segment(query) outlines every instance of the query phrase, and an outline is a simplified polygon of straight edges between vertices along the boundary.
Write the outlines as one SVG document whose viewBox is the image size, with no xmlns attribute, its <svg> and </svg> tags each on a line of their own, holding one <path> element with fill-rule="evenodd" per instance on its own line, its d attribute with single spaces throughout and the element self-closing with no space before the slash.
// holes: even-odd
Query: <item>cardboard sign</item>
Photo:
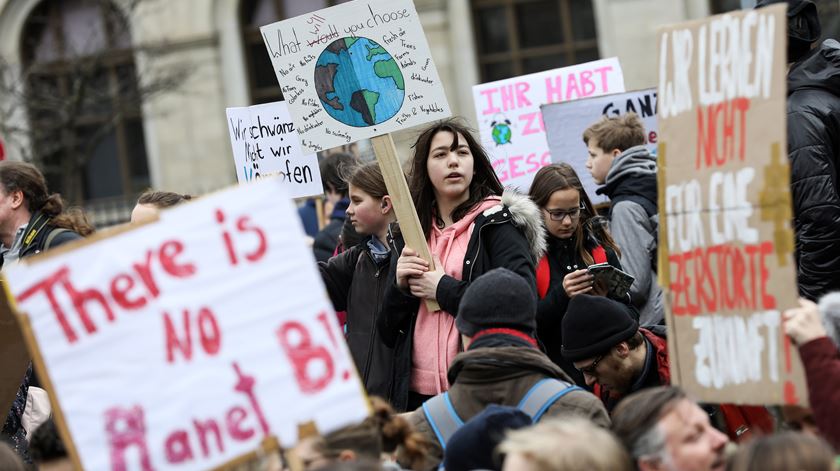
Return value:
<svg viewBox="0 0 840 471">
<path fill-rule="evenodd" d="M 30 357 L 23 337 L 17 321 L 8 306 L 0 303 L 0 344 L 2 348 L 2 367 L 0 367 L 0 406 L 1 410 L 7 413 L 13 404 L 30 362 Z"/>
<path fill-rule="evenodd" d="M 646 89 L 554 104 L 542 105 L 541 111 L 545 126 L 548 145 L 553 163 L 566 162 L 574 168 L 593 204 L 605 203 L 609 199 L 604 195 L 595 194 L 598 187 L 595 183 L 585 165 L 588 157 L 587 147 L 582 138 L 584 131 L 604 116 L 610 117 L 623 115 L 628 112 L 634 112 L 639 116 L 645 127 L 649 151 L 655 155 L 657 147 L 656 89 Z"/>
<path fill-rule="evenodd" d="M 408 128 L 450 116 L 450 110 L 415 8 L 411 0 L 358 0 L 261 27 L 261 31 L 279 83 L 299 133 L 304 150 L 314 152 Z"/>
<path fill-rule="evenodd" d="M 69 431 L 78 469 L 200 470 L 214 468 L 255 449 L 273 436 L 285 447 L 296 443 L 299 425 L 313 424 L 322 433 L 364 418 L 368 410 L 363 390 L 289 197 L 280 179 L 265 179 L 162 212 L 161 221 L 8 270 L 8 281 L 25 325 L 29 325 L 33 354 L 57 399 L 59 412 Z"/>
<path fill-rule="evenodd" d="M 669 27 L 660 32 L 659 126 L 660 130 L 659 171 L 660 237 L 660 284 L 666 292 L 672 378 L 701 401 L 761 404 L 806 404 L 807 392 L 797 352 L 783 333 L 781 311 L 797 305 L 786 134 L 786 19 L 784 6 L 739 12 Z"/>
<path fill-rule="evenodd" d="M 226 110 L 237 178 L 240 183 L 267 176 L 279 175 L 282 181 L 287 184 L 291 197 L 296 198 L 322 194 L 323 190 L 317 156 L 312 153 L 304 154 L 301 149 L 299 138 L 285 102 L 275 102 L 247 107 L 233 107 Z"/>
<path fill-rule="evenodd" d="M 473 91 L 482 144 L 489 152 L 494 169 L 503 185 L 516 187 L 523 191 L 527 191 L 536 172 L 542 167 L 550 164 L 552 160 L 545 134 L 545 127 L 540 110 L 541 105 L 625 91 L 622 71 L 617 58 L 611 58 L 474 86 Z"/>
</svg>

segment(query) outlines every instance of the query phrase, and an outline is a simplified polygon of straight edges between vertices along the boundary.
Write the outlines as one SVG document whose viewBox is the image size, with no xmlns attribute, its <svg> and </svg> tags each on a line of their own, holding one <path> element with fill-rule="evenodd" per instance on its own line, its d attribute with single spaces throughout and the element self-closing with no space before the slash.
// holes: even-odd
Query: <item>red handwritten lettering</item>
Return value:
<svg viewBox="0 0 840 471">
<path fill-rule="evenodd" d="M 773 242 L 766 241 L 758 244 L 747 244 L 742 247 L 726 244 L 694 249 L 684 253 L 670 254 L 669 259 L 672 269 L 671 289 L 674 295 L 673 309 L 674 315 L 694 315 L 717 312 L 722 309 L 729 310 L 743 309 L 741 310 L 776 309 L 776 298 L 767 292 L 767 285 L 769 278 L 766 259 L 774 254 Z M 717 268 L 716 273 L 712 271 L 712 267 Z"/>
<path fill-rule="evenodd" d="M 297 321 L 290 321 L 285 323 L 276 331 L 281 347 L 292 364 L 298 386 L 302 392 L 309 394 L 317 393 L 325 388 L 333 378 L 335 369 L 333 360 L 328 350 L 322 346 L 313 345 L 310 333 L 304 325 Z M 321 362 L 324 366 L 324 372 L 320 375 L 312 378 L 309 365 L 313 362 Z"/>
<path fill-rule="evenodd" d="M 129 409 L 114 407 L 105 410 L 105 426 L 110 450 L 111 466 L 112 471 L 126 471 L 128 467 L 126 461 L 126 451 L 131 447 L 137 447 L 141 470 L 146 471 L 154 471 L 145 438 L 146 431 L 143 408 L 139 406 L 134 406 Z"/>
<path fill-rule="evenodd" d="M 703 166 L 707 167 L 722 166 L 736 157 L 735 144 L 738 143 L 737 158 L 743 162 L 745 157 L 746 131 L 746 114 L 750 106 L 750 100 L 746 98 L 736 98 L 730 101 L 697 109 L 697 118 L 698 134 L 696 146 L 695 166 L 698 170 Z M 718 135 L 718 130 L 722 125 L 722 140 Z"/>
</svg>

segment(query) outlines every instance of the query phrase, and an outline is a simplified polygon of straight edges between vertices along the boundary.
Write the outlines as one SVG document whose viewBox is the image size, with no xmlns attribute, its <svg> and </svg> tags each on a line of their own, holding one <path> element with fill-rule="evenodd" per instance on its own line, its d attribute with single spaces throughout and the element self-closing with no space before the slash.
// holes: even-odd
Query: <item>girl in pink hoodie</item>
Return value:
<svg viewBox="0 0 840 471">
<path fill-rule="evenodd" d="M 535 288 L 535 262 L 541 255 L 544 245 L 542 221 L 538 208 L 526 197 L 503 189 L 484 150 L 468 129 L 455 121 L 449 120 L 431 126 L 422 133 L 415 144 L 409 179 L 412 196 L 435 266 L 433 271 L 412 247 L 403 247 L 400 237 L 395 242 L 396 253 L 401 254 L 392 272 L 394 282 L 388 289 L 379 325 L 383 340 L 397 346 L 393 401 L 398 409 L 413 410 L 426 399 L 449 389 L 447 370 L 455 355 L 462 350 L 461 339 L 454 322 L 461 297 L 472 280 L 495 267 L 505 267 L 521 275 Z M 442 309 L 430 313 L 421 299 L 435 299 Z M 504 313 L 487 313 L 503 319 Z"/>
</svg>

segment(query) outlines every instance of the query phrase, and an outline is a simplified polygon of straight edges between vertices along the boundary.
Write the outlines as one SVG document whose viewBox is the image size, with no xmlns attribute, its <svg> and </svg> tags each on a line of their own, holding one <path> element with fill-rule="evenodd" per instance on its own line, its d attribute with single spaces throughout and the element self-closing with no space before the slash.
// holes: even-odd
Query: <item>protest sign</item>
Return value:
<svg viewBox="0 0 840 471">
<path fill-rule="evenodd" d="M 482 144 L 488 151 L 495 171 L 504 185 L 512 185 L 526 192 L 538 169 L 552 162 L 545 134 L 545 128 L 540 110 L 541 105 L 625 91 L 622 71 L 617 58 L 610 58 L 538 73 L 473 86 L 474 100 Z"/>
<path fill-rule="evenodd" d="M 261 27 L 261 31 L 278 80 L 293 117 L 305 151 L 314 152 L 412 127 L 450 116 L 450 110 L 415 8 L 411 0 L 357 0 Z"/>
<path fill-rule="evenodd" d="M 303 154 L 299 138 L 285 102 L 275 102 L 247 107 L 239 107 L 227 108 L 226 112 L 238 181 L 242 183 L 261 177 L 279 175 L 282 181 L 286 183 L 291 197 L 295 198 L 323 194 L 323 189 L 316 153 Z"/>
<path fill-rule="evenodd" d="M 65 437 L 79 469 L 196 470 L 214 468 L 255 450 L 274 436 L 284 447 L 295 444 L 301 424 L 325 432 L 364 418 L 368 409 L 358 376 L 283 182 L 276 178 L 261 180 L 164 211 L 159 222 L 81 245 L 9 269 L 8 280 L 37 365 L 57 401 L 58 418 L 70 433 Z"/>
<path fill-rule="evenodd" d="M 30 358 L 20 329 L 12 311 L 5 305 L 0 304 L 0 345 L 2 345 L 2 365 L 0 369 L 0 410 L 9 411 L 23 380 L 29 364 Z"/>
<path fill-rule="evenodd" d="M 672 379 L 702 401 L 762 404 L 805 404 L 807 392 L 797 352 L 782 331 L 781 310 L 797 306 L 786 135 L 786 82 L 785 6 L 733 13 L 668 27 L 659 33 L 659 135 L 660 282 L 666 293 Z"/>
<path fill-rule="evenodd" d="M 606 95 L 598 97 L 544 105 L 541 108 L 547 140 L 552 162 L 566 162 L 574 168 L 594 205 L 607 202 L 608 198 L 595 192 L 598 188 L 585 165 L 588 157 L 587 145 L 583 141 L 582 137 L 585 130 L 604 116 L 609 117 L 619 116 L 629 112 L 635 112 L 644 124 L 649 151 L 655 155 L 657 145 L 656 92 L 655 88 L 637 91 Z"/>
<path fill-rule="evenodd" d="M 411 0 L 358 0 L 261 27 L 261 31 L 278 80 L 298 129 L 304 149 L 318 151 L 370 137 L 406 242 L 435 270 L 403 173 L 389 133 L 448 117 L 450 110 L 416 11 Z M 434 300 L 425 300 L 430 312 L 440 308 Z"/>
</svg>

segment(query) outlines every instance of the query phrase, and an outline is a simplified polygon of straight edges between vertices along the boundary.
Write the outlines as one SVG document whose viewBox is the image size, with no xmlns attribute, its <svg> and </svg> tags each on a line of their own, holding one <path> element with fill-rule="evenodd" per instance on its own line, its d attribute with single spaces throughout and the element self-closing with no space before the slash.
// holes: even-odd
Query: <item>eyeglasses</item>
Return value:
<svg viewBox="0 0 840 471">
<path fill-rule="evenodd" d="M 580 372 L 587 375 L 591 376 L 595 376 L 596 368 L 599 363 L 606 355 L 601 355 L 596 357 L 591 364 L 585 367 L 581 368 L 575 368 Z"/>
<path fill-rule="evenodd" d="M 569 210 L 553 210 L 545 209 L 549 214 L 551 220 L 556 221 L 563 221 L 567 216 L 573 221 L 577 220 L 580 216 L 581 211 L 585 208 L 582 204 L 580 207 Z"/>
</svg>

